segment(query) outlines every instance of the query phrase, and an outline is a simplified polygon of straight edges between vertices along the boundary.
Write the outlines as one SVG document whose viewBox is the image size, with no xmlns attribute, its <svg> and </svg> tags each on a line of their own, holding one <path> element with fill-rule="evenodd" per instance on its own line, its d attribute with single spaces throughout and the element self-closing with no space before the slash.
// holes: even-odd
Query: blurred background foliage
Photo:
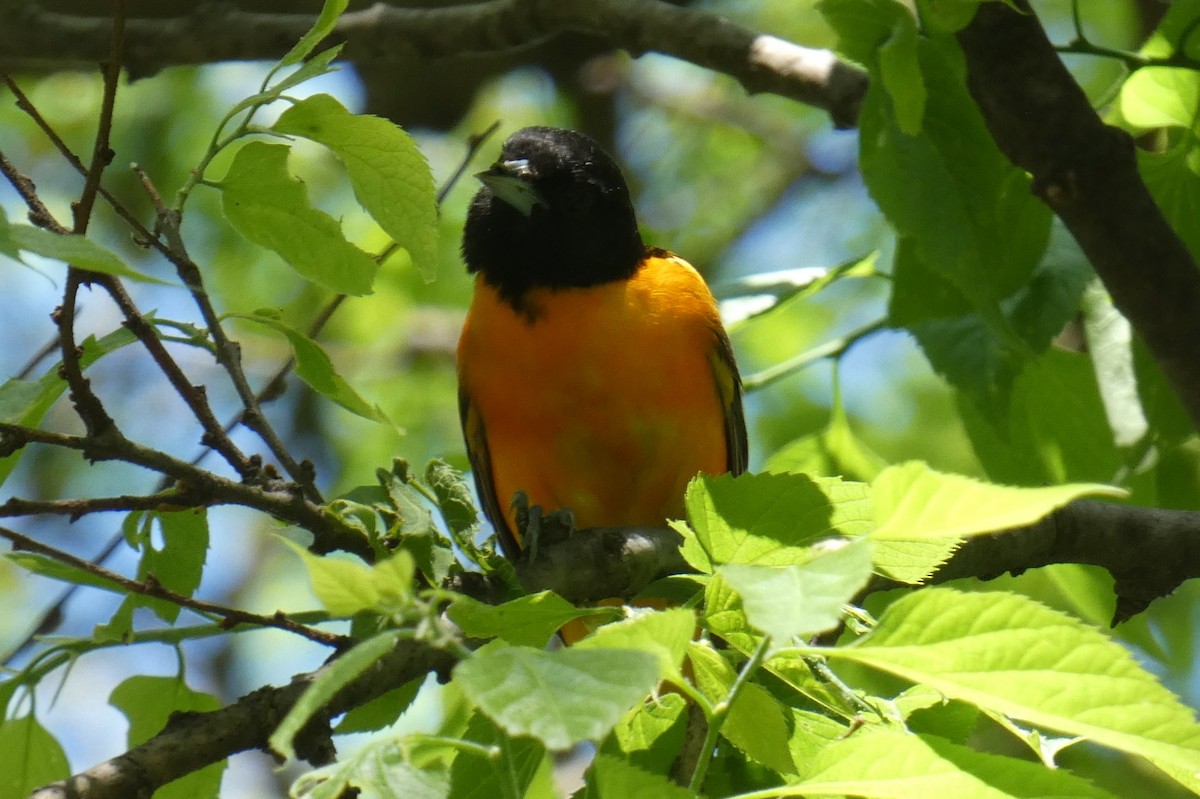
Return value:
<svg viewBox="0 0 1200 799">
<path fill-rule="evenodd" d="M 832 130 L 824 113 L 772 96 L 748 97 L 732 80 L 658 55 L 637 58 L 585 49 L 578 53 L 555 52 L 547 67 L 518 65 L 492 72 L 465 65 L 457 96 L 442 99 L 437 113 L 408 96 L 429 77 L 426 93 L 449 91 L 457 73 L 426 77 L 414 63 L 389 97 L 387 74 L 360 74 L 353 66 L 299 87 L 295 94 L 330 92 L 353 110 L 390 114 L 418 140 L 440 184 L 461 164 L 470 136 L 501 123 L 441 205 L 437 280 L 427 284 L 402 253 L 384 264 L 371 296 L 346 301 L 320 337 L 342 375 L 405 430 L 402 436 L 318 398 L 295 378 L 268 412 L 297 456 L 312 459 L 327 497 L 373 481 L 373 471 L 400 456 L 419 466 L 436 456 L 466 468 L 457 415 L 453 349 L 472 288 L 457 249 L 467 205 L 477 186 L 469 173 L 485 168 L 508 133 L 530 124 L 579 128 L 598 138 L 625 165 L 647 241 L 675 251 L 699 268 L 718 293 L 755 274 L 863 262 L 852 275 L 731 328 L 740 368 L 751 383 L 767 369 L 886 318 L 894 239 L 857 172 L 857 132 Z M 865 336 L 837 359 L 822 358 L 770 380 L 747 396 L 752 468 L 794 466 L 861 478 L 882 463 L 919 458 L 942 470 L 986 477 L 965 430 L 953 390 L 933 372 L 910 334 L 882 329 Z M 105 184 L 147 220 L 153 210 L 127 164 L 137 161 L 168 199 L 184 181 L 228 107 L 257 88 L 267 64 L 222 64 L 168 69 L 121 87 L 112 137 L 117 154 Z M 331 297 L 299 279 L 277 257 L 246 242 L 222 219 L 217 192 L 200 186 L 190 203 L 182 231 L 222 313 L 278 307 L 287 322 L 303 330 Z M 75 770 L 124 751 L 124 718 L 106 704 L 111 689 L 131 672 L 175 674 L 176 655 L 168 646 L 143 646 L 91 654 L 39 693 L 39 717 L 62 738 Z M 247 511 L 212 510 L 213 543 L 200 596 L 262 612 L 311 604 L 299 562 L 269 535 L 278 529 Z M 128 434 L 189 459 L 197 454 L 197 430 L 178 397 L 134 346 L 104 358 L 90 373 L 97 391 Z M 186 644 L 188 683 L 227 700 L 320 664 L 320 648 L 271 630 Z M 29 362 L 55 335 L 49 314 L 59 301 L 64 271 L 54 263 L 35 271 L 5 261 L 0 306 L 0 377 L 42 373 L 50 361 Z M 95 469 L 67 451 L 32 447 L 0 496 L 53 497 L 145 492 L 156 477 L 124 464 Z M 1195 589 L 1186 588 L 1118 631 L 1176 691 L 1197 698 L 1192 650 Z M 96 73 L 14 74 L 15 78 L 75 152 L 90 153 L 102 85 Z M 0 105 L 0 148 L 35 181 L 56 216 L 65 220 L 81 180 L 9 98 Z M 341 219 L 351 238 L 371 252 L 387 243 L 360 210 L 331 155 L 315 147 L 297 146 L 290 165 L 317 206 Z M 697 3 L 746 25 L 808 46 L 833 47 L 835 38 L 811 1 L 717 0 Z M 14 650 L 64 589 L 28 575 L 0 562 L 0 653 Z M 1022 578 L 1022 589 L 1101 624 L 1112 611 L 1106 580 L 1078 567 L 1059 567 Z M 1164 9 L 1154 0 L 1097 0 L 1082 5 L 1088 36 L 1111 47 L 1136 49 Z M 73 523 L 45 516 L 12 525 L 84 557 L 95 557 L 118 530 L 120 518 L 100 514 Z M 251 378 L 260 386 L 290 354 L 284 339 L 259 326 L 233 322 Z M 174 282 L 169 266 L 133 244 L 122 223 L 101 205 L 91 234 L 143 271 Z M 227 418 L 235 408 L 233 391 L 205 351 L 177 344 L 175 354 Z M 80 594 L 46 631 L 85 636 L 114 611 L 119 598 Z M 280 790 L 267 757 L 255 755 L 233 761 L 223 796 L 265 796 Z M 1067 62 L 1097 105 L 1111 101 L 1124 69 L 1113 59 L 1072 56 Z M 187 294 L 179 288 L 141 285 L 132 287 L 141 308 L 168 319 L 200 325 Z M 82 294 L 81 333 L 103 335 L 118 326 L 118 315 L 104 296 Z M 1054 40 L 1072 38 L 1069 2 L 1035 3 Z M 76 430 L 79 424 L 63 400 L 44 423 L 54 429 Z M 0 200 L 12 220 L 25 214 L 18 197 L 4 184 Z M 108 565 L 127 573 L 135 566 L 132 552 L 119 549 Z M 1195 473 L 1171 496 L 1194 498 Z M 254 452 L 259 446 L 240 430 L 234 438 Z"/>
</svg>

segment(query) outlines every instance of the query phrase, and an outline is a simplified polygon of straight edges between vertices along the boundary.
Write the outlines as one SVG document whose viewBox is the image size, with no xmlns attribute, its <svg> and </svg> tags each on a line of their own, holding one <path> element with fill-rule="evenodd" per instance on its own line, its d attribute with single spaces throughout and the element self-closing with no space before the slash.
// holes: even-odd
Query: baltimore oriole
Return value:
<svg viewBox="0 0 1200 799">
<path fill-rule="evenodd" d="M 643 245 L 626 182 L 614 160 L 589 137 L 573 131 L 534 126 L 514 133 L 504 144 L 499 160 L 479 176 L 483 184 L 469 208 L 461 249 L 469 272 L 476 275 L 473 297 L 457 349 L 461 424 L 481 501 L 507 555 L 515 558 L 522 546 L 509 504 L 518 490 L 546 512 L 569 508 L 576 528 L 660 524 L 683 515 L 685 486 L 698 473 L 743 473 L 748 460 L 740 380 L 714 297 L 697 271 L 671 252 Z"/>
</svg>

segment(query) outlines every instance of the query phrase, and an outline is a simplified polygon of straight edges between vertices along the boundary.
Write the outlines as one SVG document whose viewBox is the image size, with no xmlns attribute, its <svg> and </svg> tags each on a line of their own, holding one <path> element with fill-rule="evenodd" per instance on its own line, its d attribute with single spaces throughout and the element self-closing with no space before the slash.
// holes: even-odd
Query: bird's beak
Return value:
<svg viewBox="0 0 1200 799">
<path fill-rule="evenodd" d="M 536 205 L 546 205 L 545 201 L 531 183 L 531 172 L 528 161 L 523 159 L 497 161 L 486 171 L 476 173 L 476 177 L 489 188 L 496 197 L 513 207 L 526 217 L 530 216 Z"/>
</svg>

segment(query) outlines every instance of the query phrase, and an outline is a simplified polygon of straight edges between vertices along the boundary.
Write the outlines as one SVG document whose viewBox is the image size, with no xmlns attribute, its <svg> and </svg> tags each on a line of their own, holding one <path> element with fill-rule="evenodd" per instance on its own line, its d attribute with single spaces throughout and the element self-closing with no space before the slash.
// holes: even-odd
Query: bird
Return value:
<svg viewBox="0 0 1200 799">
<path fill-rule="evenodd" d="M 738 475 L 747 469 L 747 438 L 740 377 L 715 298 L 698 271 L 669 250 L 644 245 L 626 180 L 613 158 L 585 133 L 550 127 L 525 127 L 507 138 L 495 163 L 476 176 L 483 184 L 470 203 L 463 232 L 462 256 L 475 285 L 457 349 L 460 420 L 480 502 L 506 556 L 518 558 L 524 544 L 511 501 L 519 492 L 542 511 L 570 511 L 576 531 L 596 527 L 658 525 L 684 517 L 685 486 L 699 473 Z"/>
</svg>

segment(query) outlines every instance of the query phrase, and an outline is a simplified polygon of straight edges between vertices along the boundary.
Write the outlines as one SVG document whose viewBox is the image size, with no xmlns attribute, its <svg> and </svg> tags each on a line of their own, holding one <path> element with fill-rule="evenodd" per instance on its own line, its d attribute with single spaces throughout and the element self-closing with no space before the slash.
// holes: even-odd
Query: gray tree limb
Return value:
<svg viewBox="0 0 1200 799">
<path fill-rule="evenodd" d="M 411 8 L 380 3 L 342 15 L 329 40 L 347 42 L 346 56 L 358 63 L 393 63 L 408 55 L 426 61 L 523 50 L 565 32 L 584 33 L 636 56 L 650 51 L 666 54 L 733 77 L 751 92 L 771 92 L 825 109 L 838 127 L 853 127 L 868 80 L 864 72 L 825 50 L 806 48 L 747 28 L 710 12 L 674 6 L 658 0 L 590 0 L 581 3 L 556 0 L 496 0 L 466 5 Z M 187 13 L 170 17 L 131 17 L 126 23 L 125 62 L 133 75 L 150 73 L 170 65 L 278 58 L 313 24 L 313 15 L 246 11 L 229 2 L 195 2 Z M 6 63 L 65 67 L 91 66 L 106 58 L 112 23 L 104 17 L 63 14 L 30 3 L 0 2 L 0 50 Z"/>
<path fill-rule="evenodd" d="M 1058 56 L 1026 0 L 1017 0 L 1021 13 L 1002 3 L 982 3 L 973 21 L 957 34 L 966 58 L 969 87 L 999 148 L 1018 166 L 1032 173 L 1035 192 L 1062 220 L 1090 260 L 1118 308 L 1146 344 L 1195 424 L 1200 429 L 1200 271 L 1194 258 L 1158 208 L 1139 174 L 1133 142 L 1128 133 L 1104 124 Z"/>
<path fill-rule="evenodd" d="M 158 787 L 237 753 L 251 749 L 266 749 L 269 737 L 303 693 L 322 670 L 296 676 L 288 685 L 263 687 L 216 711 L 175 714 L 161 732 L 137 747 L 64 780 L 35 791 L 31 799 L 149 799 Z M 432 672 L 446 675 L 453 664 L 451 655 L 414 640 L 402 640 L 393 651 L 372 665 L 366 672 L 335 695 L 325 711 L 324 718 L 311 722 L 296 740 L 297 755 L 318 763 L 331 759 L 328 719 Z"/>
<path fill-rule="evenodd" d="M 933 584 L 965 577 L 991 579 L 1006 573 L 1019 574 L 1029 569 L 1063 562 L 1101 566 L 1116 578 L 1114 625 L 1144 610 L 1154 600 L 1168 595 L 1187 579 L 1200 577 L 1200 512 L 1130 506 L 1089 500 L 1076 500 L 1032 525 L 968 539 L 926 583 Z M 612 596 L 631 597 L 655 577 L 689 571 L 679 552 L 681 536 L 669 528 L 607 528 L 581 531 L 565 541 L 541 548 L 536 561 L 519 563 L 516 573 L 529 591 L 551 589 L 577 603 Z M 871 585 L 872 591 L 897 585 L 879 579 Z M 607 557 L 620 557 L 620 562 L 606 562 Z"/>
</svg>

